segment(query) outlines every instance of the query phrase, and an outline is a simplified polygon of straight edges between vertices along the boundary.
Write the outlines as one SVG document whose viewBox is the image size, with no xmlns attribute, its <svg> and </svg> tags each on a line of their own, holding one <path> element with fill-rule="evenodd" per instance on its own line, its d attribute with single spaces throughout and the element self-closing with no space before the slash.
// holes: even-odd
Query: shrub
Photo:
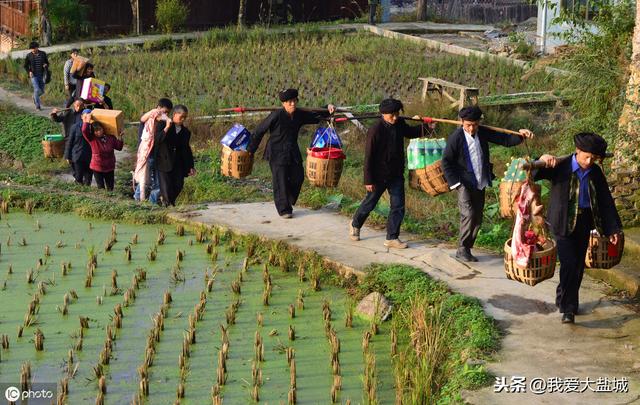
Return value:
<svg viewBox="0 0 640 405">
<path fill-rule="evenodd" d="M 76 37 L 82 34 L 88 34 L 90 27 L 87 17 L 89 12 L 89 5 L 81 4 L 79 0 L 56 0 L 49 3 L 49 16 L 53 30 L 54 40 L 58 41 Z"/>
<path fill-rule="evenodd" d="M 174 32 L 183 25 L 186 21 L 189 11 L 188 7 L 180 0 L 159 0 L 156 9 L 156 19 L 163 32 L 168 33 Z"/>
</svg>

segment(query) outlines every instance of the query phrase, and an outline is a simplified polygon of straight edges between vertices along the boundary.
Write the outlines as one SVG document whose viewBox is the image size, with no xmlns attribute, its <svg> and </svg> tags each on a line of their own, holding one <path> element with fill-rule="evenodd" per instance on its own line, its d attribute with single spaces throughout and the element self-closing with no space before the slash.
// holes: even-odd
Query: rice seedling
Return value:
<svg viewBox="0 0 640 405">
<path fill-rule="evenodd" d="M 203 243 L 206 241 L 208 232 L 206 228 L 200 227 L 196 229 L 195 233 L 196 241 L 199 243 Z"/>
<path fill-rule="evenodd" d="M 20 384 L 22 391 L 29 391 L 32 386 L 32 380 L 31 363 L 28 361 L 21 365 L 20 376 Z"/>
<path fill-rule="evenodd" d="M 163 245 L 165 241 L 166 237 L 166 235 L 164 229 L 165 228 L 160 228 L 158 232 L 157 238 L 156 241 L 157 245 Z"/>
<path fill-rule="evenodd" d="M 153 246 L 155 247 L 150 248 L 147 254 L 147 259 L 150 261 L 155 261 L 157 256 L 157 246 Z"/>
<path fill-rule="evenodd" d="M 106 380 L 105 376 L 101 376 L 99 380 L 98 381 L 98 388 L 100 393 L 102 394 L 106 394 L 107 390 L 106 385 Z"/>
<path fill-rule="evenodd" d="M 26 273 L 27 284 L 31 284 L 34 283 L 35 279 L 33 269 L 28 269 Z"/>
<path fill-rule="evenodd" d="M 289 325 L 288 332 L 288 337 L 290 341 L 294 341 L 296 337 L 295 332 L 295 328 L 291 325 Z"/>
<path fill-rule="evenodd" d="M 24 208 L 25 212 L 29 215 L 32 215 L 35 207 L 35 202 L 32 200 L 26 200 L 24 203 Z"/>
<path fill-rule="evenodd" d="M 1 343 L 2 349 L 7 350 L 10 348 L 9 336 L 5 334 L 3 334 L 1 338 Z"/>
<path fill-rule="evenodd" d="M 131 244 L 134 245 L 138 244 L 138 235 L 137 233 L 132 236 Z"/>
<path fill-rule="evenodd" d="M 125 250 L 125 260 L 128 262 L 130 262 L 132 258 L 131 245 L 127 245 L 129 246 L 126 246 L 124 252 Z"/>
<path fill-rule="evenodd" d="M 41 330 L 37 328 L 34 334 L 34 343 L 36 351 L 43 351 L 44 349 L 44 335 Z"/>
<path fill-rule="evenodd" d="M 51 254 L 49 245 L 45 245 L 44 251 L 44 255 L 45 257 L 49 257 Z"/>
<path fill-rule="evenodd" d="M 9 201 L 5 200 L 1 200 L 3 201 L 0 201 L 0 212 L 4 214 L 8 214 L 9 212 Z"/>
<path fill-rule="evenodd" d="M 176 225 L 176 235 L 181 237 L 184 236 L 185 230 L 185 228 L 183 224 L 180 224 Z"/>
<path fill-rule="evenodd" d="M 7 272 L 8 275 L 12 275 L 13 273 L 13 268 L 11 264 L 9 264 Z"/>
<path fill-rule="evenodd" d="M 298 310 L 303 310 L 304 308 L 304 298 L 303 291 L 300 289 L 299 288 L 297 295 L 296 301 L 296 305 Z"/>
<path fill-rule="evenodd" d="M 25 237 L 22 237 L 19 243 L 19 246 L 23 246 L 21 247 L 27 246 L 27 242 Z"/>
</svg>

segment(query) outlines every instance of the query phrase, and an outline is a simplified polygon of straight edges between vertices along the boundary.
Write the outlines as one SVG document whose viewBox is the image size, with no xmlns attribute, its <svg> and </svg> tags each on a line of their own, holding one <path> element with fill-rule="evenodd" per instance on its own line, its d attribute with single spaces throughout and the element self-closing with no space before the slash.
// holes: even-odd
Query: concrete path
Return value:
<svg viewBox="0 0 640 405">
<path fill-rule="evenodd" d="M 505 276 L 502 257 L 476 251 L 481 261 L 468 267 L 452 258 L 453 250 L 436 242 L 420 240 L 415 235 L 403 234 L 410 242 L 410 248 L 402 251 L 388 251 L 383 246 L 385 232 L 364 227 L 361 242 L 351 242 L 347 235 L 348 219 L 332 211 L 299 209 L 291 221 L 279 218 L 272 203 L 252 203 L 248 204 L 209 204 L 205 210 L 171 214 L 173 220 L 209 225 L 223 225 L 238 232 L 255 234 L 272 239 L 279 239 L 306 250 L 312 250 L 357 272 L 372 262 L 410 264 L 423 270 L 431 276 L 444 281 L 457 291 L 480 299 L 487 313 L 498 321 L 505 333 L 502 349 L 497 353 L 495 362 L 488 364 L 488 370 L 499 377 L 505 377 L 509 385 L 512 376 L 522 376 L 528 379 L 557 377 L 563 379 L 576 378 L 583 382 L 579 389 L 585 389 L 584 380 L 588 377 L 593 381 L 584 393 L 549 393 L 542 395 L 534 395 L 527 386 L 526 393 L 494 393 L 494 386 L 477 391 L 463 393 L 465 399 L 471 404 L 619 404 L 640 403 L 640 379 L 637 373 L 640 369 L 640 317 L 630 309 L 606 296 L 605 287 L 586 276 L 581 291 L 581 312 L 575 325 L 563 325 L 554 303 L 555 292 L 558 276 L 533 287 L 508 280 Z M 595 392 L 597 378 L 629 378 L 629 393 L 609 393 Z"/>
</svg>

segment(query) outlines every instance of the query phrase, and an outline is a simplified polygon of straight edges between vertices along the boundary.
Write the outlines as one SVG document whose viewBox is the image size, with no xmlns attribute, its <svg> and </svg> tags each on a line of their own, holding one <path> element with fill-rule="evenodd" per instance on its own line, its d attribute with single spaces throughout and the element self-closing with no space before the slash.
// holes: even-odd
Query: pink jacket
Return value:
<svg viewBox="0 0 640 405">
<path fill-rule="evenodd" d="M 124 142 L 111 135 L 106 135 L 100 138 L 94 136 L 92 129 L 88 123 L 83 123 L 82 128 L 82 134 L 89 144 L 91 148 L 92 154 L 90 165 L 91 170 L 102 173 L 110 172 L 115 170 L 116 160 L 114 150 L 122 150 Z"/>
</svg>

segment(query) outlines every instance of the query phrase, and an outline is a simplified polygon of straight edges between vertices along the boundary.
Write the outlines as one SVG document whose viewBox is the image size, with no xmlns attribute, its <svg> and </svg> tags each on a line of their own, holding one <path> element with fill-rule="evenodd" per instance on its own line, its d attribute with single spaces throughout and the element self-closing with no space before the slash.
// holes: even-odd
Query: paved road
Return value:
<svg viewBox="0 0 640 405">
<path fill-rule="evenodd" d="M 472 404 L 620 404 L 638 401 L 640 397 L 640 379 L 637 374 L 640 364 L 640 318 L 636 313 L 605 295 L 605 287 L 586 276 L 581 291 L 581 312 L 575 325 L 562 325 L 554 303 L 557 276 L 532 288 L 505 278 L 502 257 L 480 252 L 480 262 L 470 266 L 460 263 L 451 257 L 453 250 L 436 242 L 425 241 L 406 233 L 401 236 L 410 241 L 410 250 L 388 252 L 383 246 L 384 232 L 364 227 L 361 242 L 351 242 L 347 235 L 348 218 L 328 210 L 315 211 L 304 209 L 296 210 L 294 220 L 283 220 L 278 217 L 271 202 L 245 204 L 209 204 L 205 210 L 172 214 L 172 218 L 200 224 L 226 226 L 239 232 L 256 234 L 272 239 L 280 239 L 306 250 L 313 250 L 357 272 L 373 262 L 410 264 L 421 269 L 433 277 L 447 282 L 454 290 L 480 299 L 487 313 L 498 321 L 505 333 L 502 349 L 496 354 L 496 361 L 488 365 L 489 370 L 497 376 L 505 376 L 509 382 L 512 376 L 523 376 L 528 378 L 592 378 L 591 388 L 596 389 L 595 379 L 600 378 L 628 377 L 629 381 L 629 393 L 596 393 L 588 389 L 583 393 L 535 395 L 531 393 L 494 393 L 493 386 L 477 391 L 464 393 L 464 398 Z"/>
</svg>

